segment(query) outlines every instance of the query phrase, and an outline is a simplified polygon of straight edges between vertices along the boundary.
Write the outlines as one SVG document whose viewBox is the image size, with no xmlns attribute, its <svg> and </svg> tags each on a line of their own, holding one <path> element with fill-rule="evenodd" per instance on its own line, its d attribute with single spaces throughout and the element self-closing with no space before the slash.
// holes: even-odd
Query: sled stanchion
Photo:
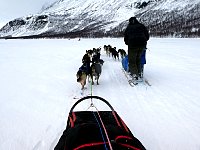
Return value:
<svg viewBox="0 0 200 150">
<path fill-rule="evenodd" d="M 109 102 L 105 100 L 105 99 L 98 96 L 88 96 L 84 97 L 78 100 L 71 108 L 70 113 L 74 111 L 73 110 L 76 106 L 76 105 L 85 100 L 89 99 L 93 100 L 91 99 L 98 99 L 102 101 L 108 105 L 112 111 L 115 111 L 113 107 L 111 106 Z"/>
</svg>

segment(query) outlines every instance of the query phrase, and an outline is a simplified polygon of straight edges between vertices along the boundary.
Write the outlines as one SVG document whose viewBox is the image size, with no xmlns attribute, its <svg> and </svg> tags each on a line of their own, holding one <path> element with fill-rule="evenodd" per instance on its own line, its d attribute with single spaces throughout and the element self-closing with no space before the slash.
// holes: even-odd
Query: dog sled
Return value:
<svg viewBox="0 0 200 150">
<path fill-rule="evenodd" d="M 146 63 L 146 49 L 145 49 L 142 54 L 141 57 L 141 76 L 143 77 L 144 66 Z M 126 55 L 122 60 L 122 66 L 124 70 L 128 73 L 129 72 L 128 61 L 128 55 Z"/>
<path fill-rule="evenodd" d="M 54 150 L 145 150 L 145 148 L 139 140 L 135 137 L 133 135 L 130 130 L 121 118 L 110 104 L 104 99 L 100 97 L 96 96 L 87 96 L 78 100 L 72 107 L 70 111 L 68 116 L 67 125 Z M 75 107 L 84 100 L 91 100 L 91 107 L 96 108 L 95 111 L 74 111 Z M 99 100 L 105 103 L 111 110 L 107 111 L 98 111 L 94 104 L 92 100 Z"/>
<path fill-rule="evenodd" d="M 121 62 L 122 64 L 122 70 L 125 75 L 126 79 L 127 78 L 129 85 L 133 87 L 139 83 L 137 82 L 143 82 L 145 85 L 150 86 L 151 86 L 151 85 L 147 79 L 145 78 L 144 77 L 144 66 L 146 63 L 146 49 L 145 49 L 142 54 L 141 57 L 141 76 L 140 81 L 138 81 L 134 82 L 131 77 L 129 72 L 128 59 L 128 55 L 127 55 L 123 58 Z"/>
</svg>

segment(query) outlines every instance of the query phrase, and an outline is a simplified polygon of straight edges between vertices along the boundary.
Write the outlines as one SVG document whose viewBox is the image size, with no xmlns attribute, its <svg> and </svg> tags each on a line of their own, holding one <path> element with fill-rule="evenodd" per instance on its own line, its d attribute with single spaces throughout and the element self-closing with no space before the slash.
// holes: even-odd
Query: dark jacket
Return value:
<svg viewBox="0 0 200 150">
<path fill-rule="evenodd" d="M 137 47 L 142 46 L 146 47 L 147 42 L 149 39 L 149 34 L 147 29 L 144 25 L 140 23 L 136 20 L 133 21 L 135 22 L 130 22 L 127 27 L 124 34 L 124 40 L 125 44 L 129 46 L 130 47 Z"/>
<path fill-rule="evenodd" d="M 89 63 L 89 65 L 91 61 L 90 60 L 90 56 L 87 54 L 85 54 L 82 59 L 82 63 Z"/>
</svg>

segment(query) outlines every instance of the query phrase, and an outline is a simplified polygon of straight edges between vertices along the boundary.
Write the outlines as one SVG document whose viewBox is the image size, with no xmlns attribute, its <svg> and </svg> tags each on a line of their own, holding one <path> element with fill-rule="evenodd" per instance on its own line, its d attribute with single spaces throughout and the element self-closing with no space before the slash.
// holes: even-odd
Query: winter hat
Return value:
<svg viewBox="0 0 200 150">
<path fill-rule="evenodd" d="M 129 23 L 133 23 L 138 22 L 136 18 L 137 17 L 132 17 L 129 19 Z"/>
</svg>

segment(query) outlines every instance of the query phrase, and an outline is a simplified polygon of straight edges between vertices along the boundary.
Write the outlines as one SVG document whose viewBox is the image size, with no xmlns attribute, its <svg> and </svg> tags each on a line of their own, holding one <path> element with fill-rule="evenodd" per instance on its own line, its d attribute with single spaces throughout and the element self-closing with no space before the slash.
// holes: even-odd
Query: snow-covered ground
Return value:
<svg viewBox="0 0 200 150">
<path fill-rule="evenodd" d="M 77 100 L 72 98 L 75 96 L 81 96 L 80 84 L 76 82 L 76 73 L 81 64 L 81 60 L 86 50 L 110 44 L 110 45 L 127 50 L 127 46 L 123 42 L 122 38 L 110 39 L 104 38 L 102 39 L 73 39 L 69 40 L 67 39 L 19 40 L 0 40 L 0 144 L 0 150 L 53 150 L 66 126 L 67 119 L 70 108 Z M 145 76 L 153 86 L 149 87 L 142 84 L 135 87 L 130 87 L 121 69 L 121 62 L 108 57 L 102 49 L 101 54 L 101 58 L 105 61 L 100 79 L 100 85 L 93 85 L 87 84 L 87 88 L 84 94 L 91 94 L 106 98 L 125 122 L 132 132 L 143 144 L 149 150 L 200 150 L 200 91 L 200 54 L 199 50 L 200 44 L 200 39 L 177 39 L 169 38 L 165 39 L 155 38 L 151 38 L 148 43 L 147 60 L 147 64 L 145 67 Z M 80 110 L 86 110 L 89 106 L 89 102 L 83 102 L 75 109 Z M 107 105 L 102 105 L 102 102 L 95 103 L 99 110 L 107 109 Z"/>
</svg>

